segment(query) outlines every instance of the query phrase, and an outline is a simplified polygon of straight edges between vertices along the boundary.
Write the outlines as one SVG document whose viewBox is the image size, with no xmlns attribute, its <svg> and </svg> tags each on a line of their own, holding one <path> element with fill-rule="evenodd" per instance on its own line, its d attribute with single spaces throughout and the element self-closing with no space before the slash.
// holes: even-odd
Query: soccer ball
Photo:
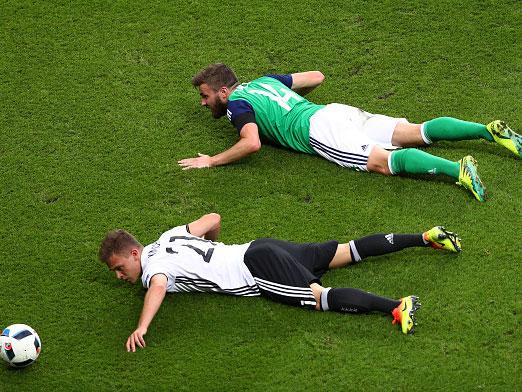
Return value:
<svg viewBox="0 0 522 392">
<path fill-rule="evenodd" d="M 36 331 L 29 326 L 24 324 L 14 324 L 4 329 L 0 337 L 0 357 L 10 364 L 12 366 L 20 368 L 28 366 L 36 360 L 41 350 L 41 341 Z"/>
</svg>

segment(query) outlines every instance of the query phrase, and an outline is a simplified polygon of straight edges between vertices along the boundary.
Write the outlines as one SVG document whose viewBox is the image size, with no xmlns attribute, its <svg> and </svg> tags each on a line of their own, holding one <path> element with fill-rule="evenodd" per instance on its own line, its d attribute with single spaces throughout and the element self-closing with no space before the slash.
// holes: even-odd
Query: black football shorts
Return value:
<svg viewBox="0 0 522 392">
<path fill-rule="evenodd" d="M 328 270 L 328 266 L 335 254 L 338 245 L 338 241 L 330 241 L 322 243 L 294 243 L 286 241 L 265 238 L 253 241 L 244 256 L 245 264 L 252 274 L 260 290 L 261 295 L 275 301 L 294 306 L 315 308 L 316 302 L 309 284 L 316 282 L 320 284 L 320 278 Z"/>
</svg>

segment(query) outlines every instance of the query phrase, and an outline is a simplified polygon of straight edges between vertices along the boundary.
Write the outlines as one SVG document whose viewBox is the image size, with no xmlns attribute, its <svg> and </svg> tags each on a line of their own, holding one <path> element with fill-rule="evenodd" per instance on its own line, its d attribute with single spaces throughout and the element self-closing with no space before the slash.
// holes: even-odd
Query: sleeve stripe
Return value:
<svg viewBox="0 0 522 392">
<path fill-rule="evenodd" d="M 284 84 L 286 87 L 291 88 L 293 83 L 293 78 L 291 74 L 269 74 L 265 76 L 267 76 L 277 80 Z"/>
</svg>

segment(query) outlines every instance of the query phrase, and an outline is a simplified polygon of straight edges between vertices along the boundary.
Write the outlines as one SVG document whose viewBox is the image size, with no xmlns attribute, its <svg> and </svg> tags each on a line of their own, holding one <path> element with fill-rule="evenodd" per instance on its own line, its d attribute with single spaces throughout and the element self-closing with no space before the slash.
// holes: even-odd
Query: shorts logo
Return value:
<svg viewBox="0 0 522 392">
<path fill-rule="evenodd" d="M 389 241 L 388 242 L 393 245 L 394 243 L 394 238 L 393 233 L 391 233 L 386 235 L 385 234 L 385 238 Z"/>
<path fill-rule="evenodd" d="M 365 151 L 367 150 L 368 146 L 368 144 L 363 145 L 361 147 L 362 151 L 366 152 Z"/>
<path fill-rule="evenodd" d="M 346 307 L 342 306 L 341 309 L 342 312 L 351 313 L 357 313 L 360 311 L 356 308 Z"/>
</svg>

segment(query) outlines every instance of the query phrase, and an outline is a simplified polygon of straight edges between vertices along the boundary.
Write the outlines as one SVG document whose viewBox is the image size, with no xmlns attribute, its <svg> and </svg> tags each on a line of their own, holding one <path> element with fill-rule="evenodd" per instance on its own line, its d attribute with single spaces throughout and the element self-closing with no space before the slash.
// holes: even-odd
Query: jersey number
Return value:
<svg viewBox="0 0 522 392">
<path fill-rule="evenodd" d="M 290 111 L 291 107 L 288 103 L 291 98 L 292 98 L 298 101 L 303 100 L 300 96 L 291 90 L 285 90 L 281 89 L 279 92 L 271 86 L 263 83 L 258 83 L 263 87 L 269 91 L 269 92 L 261 90 L 256 90 L 252 89 L 251 93 L 267 96 L 271 100 L 277 103 L 279 106 L 288 111 Z"/>
<path fill-rule="evenodd" d="M 206 252 L 199 248 L 190 244 L 183 244 L 180 246 L 185 246 L 199 254 L 203 259 L 207 263 L 209 263 L 214 251 L 214 247 L 208 248 Z M 178 236 L 174 236 L 170 238 L 169 242 L 174 242 L 176 239 L 180 239 L 192 241 L 199 241 L 214 244 L 212 241 L 194 237 Z M 171 247 L 166 248 L 166 253 L 172 254 L 179 253 L 174 251 Z"/>
</svg>

